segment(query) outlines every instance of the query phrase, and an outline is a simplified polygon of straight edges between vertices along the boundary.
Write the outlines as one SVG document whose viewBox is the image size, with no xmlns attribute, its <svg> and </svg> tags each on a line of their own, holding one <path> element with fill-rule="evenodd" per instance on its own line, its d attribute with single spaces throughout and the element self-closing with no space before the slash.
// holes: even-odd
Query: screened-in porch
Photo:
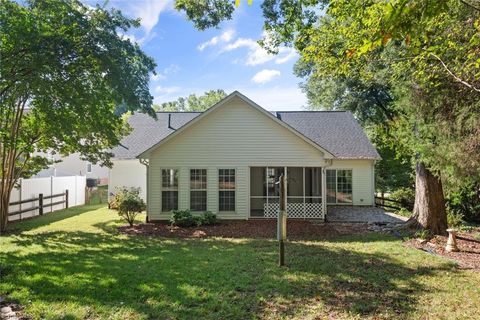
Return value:
<svg viewBox="0 0 480 320">
<path fill-rule="evenodd" d="M 324 183 L 322 180 L 322 167 L 250 167 L 250 217 L 271 218 L 278 216 L 279 204 L 280 199 L 278 182 L 281 175 L 285 174 L 287 185 L 287 209 L 289 218 L 318 218 L 323 219 L 325 210 L 324 205 L 324 193 L 322 187 Z"/>
<path fill-rule="evenodd" d="M 325 170 L 321 167 L 250 167 L 250 217 L 255 218 L 273 218 L 278 216 L 280 198 L 278 181 L 281 175 L 284 174 L 287 182 L 287 212 L 289 218 L 320 219 L 324 219 L 326 212 L 326 204 L 352 204 L 352 170 L 346 169 L 329 169 Z"/>
</svg>

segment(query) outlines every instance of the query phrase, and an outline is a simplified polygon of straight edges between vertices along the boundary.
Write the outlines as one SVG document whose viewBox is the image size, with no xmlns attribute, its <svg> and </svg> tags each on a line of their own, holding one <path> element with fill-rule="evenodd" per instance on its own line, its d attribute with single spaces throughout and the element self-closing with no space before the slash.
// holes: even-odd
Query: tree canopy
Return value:
<svg viewBox="0 0 480 320">
<path fill-rule="evenodd" d="M 155 66 L 154 61 L 143 52 L 138 45 L 120 35 L 130 28 L 139 26 L 139 21 L 126 18 L 116 9 L 108 10 L 98 5 L 94 8 L 87 6 L 76 0 L 28 0 L 20 3 L 10 0 L 0 1 L 1 44 L 0 83 L 0 176 L 1 180 L 0 193 L 1 232 L 5 229 L 10 192 L 18 178 L 28 176 L 45 166 L 47 160 L 38 154 L 45 152 L 67 154 L 78 152 L 84 158 L 94 163 L 111 165 L 109 149 L 118 144 L 121 138 L 128 130 L 118 110 L 143 112 L 156 116 L 151 106 L 153 98 L 149 92 L 149 77 Z"/>
<path fill-rule="evenodd" d="M 181 97 L 176 100 L 168 102 L 163 103 L 159 105 L 154 105 L 155 110 L 160 111 L 179 111 L 183 112 L 194 111 L 203 111 L 209 108 L 218 102 L 222 99 L 227 96 L 224 90 L 217 89 L 208 91 L 201 95 L 191 94 L 186 97 Z"/>
</svg>

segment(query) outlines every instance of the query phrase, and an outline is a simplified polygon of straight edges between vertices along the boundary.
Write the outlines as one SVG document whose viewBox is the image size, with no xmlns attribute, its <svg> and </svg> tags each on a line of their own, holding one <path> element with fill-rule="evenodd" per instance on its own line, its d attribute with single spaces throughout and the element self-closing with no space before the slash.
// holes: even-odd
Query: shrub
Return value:
<svg viewBox="0 0 480 320">
<path fill-rule="evenodd" d="M 204 213 L 202 217 L 202 224 L 205 225 L 213 225 L 217 223 L 218 221 L 216 214 L 213 213 L 209 211 L 208 211 Z"/>
<path fill-rule="evenodd" d="M 406 217 L 410 217 L 412 216 L 412 212 L 404 208 L 402 208 L 396 212 L 396 214 Z"/>
<path fill-rule="evenodd" d="M 432 236 L 429 230 L 427 229 L 423 229 L 416 232 L 415 231 L 414 237 L 422 239 L 427 240 L 431 239 Z"/>
<path fill-rule="evenodd" d="M 144 201 L 139 196 L 140 192 L 140 188 L 117 187 L 116 192 L 113 198 L 110 203 L 110 208 L 117 210 L 119 216 L 128 222 L 130 226 L 133 226 L 136 216 L 146 209 L 146 205 Z"/>
<path fill-rule="evenodd" d="M 462 214 L 466 221 L 476 222 L 474 221 L 480 222 L 480 182 L 465 182 L 464 184 L 449 192 L 446 201 L 449 212 L 458 214 Z"/>
<path fill-rule="evenodd" d="M 463 215 L 460 213 L 452 211 L 448 211 L 447 216 L 447 223 L 449 228 L 455 228 L 459 227 L 464 223 L 463 219 Z"/>
<path fill-rule="evenodd" d="M 172 216 L 170 220 L 171 224 L 176 226 L 183 227 L 190 227 L 197 226 L 201 225 L 202 221 L 201 217 L 195 216 L 191 214 L 190 210 L 173 210 Z"/>
<path fill-rule="evenodd" d="M 412 210 L 415 199 L 415 192 L 413 189 L 409 188 L 400 188 L 391 193 L 391 194 L 387 197 L 400 202 L 400 204 L 396 204 L 394 205 L 399 205 L 404 208 L 407 209 Z"/>
</svg>

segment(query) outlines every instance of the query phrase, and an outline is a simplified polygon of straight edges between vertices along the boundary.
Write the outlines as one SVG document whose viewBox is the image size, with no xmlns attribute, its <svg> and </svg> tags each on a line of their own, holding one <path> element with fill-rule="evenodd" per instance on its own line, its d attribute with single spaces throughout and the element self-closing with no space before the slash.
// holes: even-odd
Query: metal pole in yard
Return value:
<svg viewBox="0 0 480 320">
<path fill-rule="evenodd" d="M 286 220 L 287 214 L 286 210 L 287 206 L 286 187 L 286 183 L 284 174 L 282 174 L 279 181 L 280 187 L 280 208 L 277 221 L 277 238 L 279 242 L 279 266 L 284 266 L 285 262 L 285 246 L 284 242 L 286 239 Z"/>
</svg>

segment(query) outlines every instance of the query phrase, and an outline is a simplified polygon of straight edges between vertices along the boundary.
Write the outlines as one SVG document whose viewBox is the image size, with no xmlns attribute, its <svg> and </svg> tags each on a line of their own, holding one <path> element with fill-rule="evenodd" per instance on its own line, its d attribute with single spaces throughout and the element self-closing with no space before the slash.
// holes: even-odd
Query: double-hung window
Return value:
<svg viewBox="0 0 480 320">
<path fill-rule="evenodd" d="M 161 206 L 162 208 L 162 212 L 168 212 L 174 210 L 178 210 L 178 169 L 162 169 L 162 202 Z"/>
<path fill-rule="evenodd" d="M 190 169 L 190 209 L 193 211 L 207 211 L 207 169 Z"/>
<path fill-rule="evenodd" d="M 334 169 L 332 170 L 327 170 L 326 181 L 327 179 L 327 203 L 334 204 L 352 204 L 352 170 L 344 169 Z"/>
<path fill-rule="evenodd" d="M 235 212 L 235 192 L 236 188 L 235 173 L 235 169 L 219 169 L 218 173 L 219 183 L 219 212 Z"/>
</svg>

